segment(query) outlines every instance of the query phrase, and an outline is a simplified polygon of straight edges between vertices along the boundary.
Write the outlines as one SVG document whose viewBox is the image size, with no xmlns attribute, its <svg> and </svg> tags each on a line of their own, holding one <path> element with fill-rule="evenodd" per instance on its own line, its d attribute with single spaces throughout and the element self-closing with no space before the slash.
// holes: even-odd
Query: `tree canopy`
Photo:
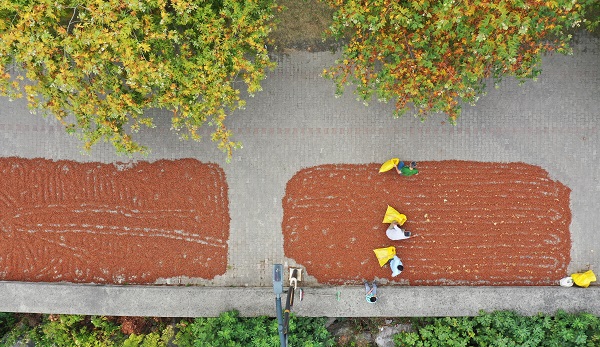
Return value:
<svg viewBox="0 0 600 347">
<path fill-rule="evenodd" d="M 341 94 L 347 84 L 354 84 L 359 98 L 367 102 L 374 96 L 383 101 L 395 100 L 396 115 L 404 115 L 413 105 L 415 112 L 423 119 L 432 112 L 445 112 L 453 124 L 460 113 L 460 101 L 475 103 L 485 87 L 484 80 L 491 77 L 496 84 L 504 76 L 513 76 L 522 81 L 539 76 L 542 53 L 553 51 L 569 53 L 570 29 L 581 25 L 586 7 L 597 0 L 474 0 L 468 1 L 446 0 L 415 0 L 407 1 L 385 0 L 327 0 L 336 11 L 330 33 L 336 37 L 350 37 L 343 49 L 343 57 L 330 69 L 324 71 L 324 75 L 335 82 L 337 94 Z"/>
<path fill-rule="evenodd" d="M 240 145 L 231 140 L 231 134 L 223 122 L 229 113 L 244 106 L 239 89 L 245 85 L 250 95 L 260 90 L 260 82 L 273 64 L 268 57 L 265 45 L 275 6 L 272 0 L 91 0 L 82 2 L 74 0 L 0 0 L 0 94 L 15 98 L 26 94 L 29 107 L 46 115 L 51 114 L 63 124 L 68 132 L 80 135 L 87 150 L 100 140 L 110 141 L 120 153 L 146 152 L 147 148 L 134 141 L 133 136 L 142 126 L 154 127 L 153 120 L 143 113 L 148 107 L 172 111 L 172 128 L 183 138 L 200 139 L 199 128 L 205 124 L 212 127 L 212 140 L 231 157 L 231 151 Z"/>
</svg>

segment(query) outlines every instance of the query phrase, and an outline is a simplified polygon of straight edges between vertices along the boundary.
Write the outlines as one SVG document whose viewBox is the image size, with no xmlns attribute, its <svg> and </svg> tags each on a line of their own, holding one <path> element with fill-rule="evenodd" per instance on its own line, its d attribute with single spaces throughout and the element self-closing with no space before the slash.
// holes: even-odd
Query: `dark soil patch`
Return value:
<svg viewBox="0 0 600 347">
<path fill-rule="evenodd" d="M 281 0 L 277 3 L 283 7 L 282 11 L 276 13 L 276 19 L 277 23 L 276 28 L 270 35 L 272 41 L 272 47 L 275 52 L 283 52 L 287 49 L 304 50 L 311 52 L 326 51 L 336 50 L 341 44 L 330 38 L 324 40 L 325 32 L 331 24 L 333 19 L 333 11 L 324 1 L 314 0 Z"/>
</svg>

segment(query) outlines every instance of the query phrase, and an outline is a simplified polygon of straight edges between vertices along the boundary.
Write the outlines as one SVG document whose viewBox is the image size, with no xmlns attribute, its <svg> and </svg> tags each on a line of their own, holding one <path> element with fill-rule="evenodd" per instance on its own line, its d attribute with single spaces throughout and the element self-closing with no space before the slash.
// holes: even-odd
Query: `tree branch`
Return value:
<svg viewBox="0 0 600 347">
<path fill-rule="evenodd" d="M 69 34 L 70 26 L 74 23 L 73 21 L 77 13 L 77 10 L 78 6 L 74 6 L 76 7 L 73 7 L 73 14 L 70 20 L 66 30 L 67 32 L 67 34 Z"/>
</svg>

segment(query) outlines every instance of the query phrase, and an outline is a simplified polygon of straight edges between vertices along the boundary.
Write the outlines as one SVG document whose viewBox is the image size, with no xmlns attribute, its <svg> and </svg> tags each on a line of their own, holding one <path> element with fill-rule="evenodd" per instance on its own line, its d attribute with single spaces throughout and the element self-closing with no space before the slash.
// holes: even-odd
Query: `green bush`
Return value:
<svg viewBox="0 0 600 347">
<path fill-rule="evenodd" d="M 132 334 L 123 342 L 123 347 L 166 347 L 171 339 L 174 337 L 174 331 L 172 326 L 167 326 L 161 334 L 154 332 L 149 333 L 140 335 Z"/>
<path fill-rule="evenodd" d="M 588 5 L 585 13 L 586 27 L 595 37 L 600 37 L 600 1 L 596 1 Z"/>
<path fill-rule="evenodd" d="M 43 315 L 40 323 L 31 327 L 27 319 L 17 322 L 11 326 L 11 330 L 6 334 L 2 340 L 3 345 L 8 346 L 14 345 L 18 341 L 31 342 L 37 347 L 87 346 L 94 347 L 166 347 L 168 342 L 174 337 L 173 326 L 159 326 L 155 331 L 145 334 L 138 335 L 134 334 L 126 335 L 121 332 L 121 326 L 108 317 L 72 315 Z"/>
<path fill-rule="evenodd" d="M 192 321 L 181 320 L 176 326 L 162 323 L 147 333 L 126 335 L 122 333 L 118 324 L 108 317 L 68 315 L 44 315 L 40 323 L 32 327 L 17 315 L 0 313 L 0 327 L 5 331 L 10 330 L 0 341 L 4 346 L 12 346 L 16 340 L 30 341 L 37 347 L 85 346 L 104 347 L 116 346 L 131 347 L 159 347 L 174 346 L 189 347 L 234 346 L 279 347 L 279 339 L 276 319 L 264 316 L 247 318 L 239 316 L 238 311 L 228 311 L 215 318 L 197 318 Z M 595 347 L 600 346 L 600 318 L 587 313 L 569 314 L 559 310 L 554 316 L 542 315 L 524 316 L 508 311 L 499 311 L 491 313 L 481 313 L 475 317 L 422 318 L 413 320 L 414 332 L 401 333 L 394 336 L 396 346 L 434 347 L 473 346 L 492 346 L 559 347 L 580 346 Z M 290 321 L 289 346 L 311 347 L 335 345 L 334 339 L 325 327 L 325 318 L 293 317 Z M 371 323 L 378 318 L 370 318 Z"/>
<path fill-rule="evenodd" d="M 414 324 L 419 327 L 416 332 L 401 333 L 394 336 L 395 346 L 413 346 L 417 347 L 432 346 L 531 346 L 565 347 L 574 346 L 600 346 L 600 319 L 593 315 L 584 313 L 576 314 L 569 314 L 559 310 L 554 317 L 541 314 L 534 316 L 524 316 L 508 311 L 498 311 L 491 313 L 481 312 L 477 317 L 460 317 L 426 318 Z"/>
<path fill-rule="evenodd" d="M 179 323 L 180 331 L 176 334 L 175 345 L 183 347 L 218 347 L 249 346 L 264 347 L 271 346 L 275 347 L 280 345 L 277 320 L 266 316 L 247 318 L 240 317 L 237 311 L 223 312 L 218 318 L 196 318 L 192 323 L 184 322 Z M 334 342 L 330 334 L 325 328 L 325 318 L 291 317 L 289 328 L 289 345 L 310 347 L 323 346 L 332 346 Z"/>
<path fill-rule="evenodd" d="M 54 315 L 45 317 L 40 325 L 29 331 L 26 335 L 27 339 L 35 343 L 36 346 L 60 347 L 63 346 L 95 346 L 99 347 L 120 346 L 125 337 L 120 331 L 120 327 L 114 323 L 110 322 L 104 317 L 89 317 L 78 315 Z"/>
<path fill-rule="evenodd" d="M 0 312 L 0 339 L 9 331 L 11 330 L 16 323 L 16 318 L 14 314 L 12 313 L 8 313 Z"/>
<path fill-rule="evenodd" d="M 126 335 L 121 332 L 121 327 L 112 319 L 108 317 L 72 315 L 39 315 L 33 324 L 22 316 L 6 313 L 0 313 L 0 327 L 4 333 L 0 337 L 0 344 L 11 346 L 17 341 L 30 342 L 37 347 L 69 347 L 73 346 L 92 347 L 151 347 L 184 346 L 220 347 L 235 346 L 269 346 L 278 347 L 280 344 L 276 319 L 264 316 L 248 318 L 240 317 L 237 311 L 223 312 L 218 318 L 197 318 L 191 322 L 184 320 L 175 325 L 161 323 L 146 334 L 136 334 Z M 334 342 L 332 337 L 325 327 L 325 318 L 296 317 L 292 316 L 289 327 L 289 345 L 294 346 L 316 347 L 321 346 L 332 346 Z M 22 317 L 20 323 L 18 317 Z"/>
</svg>

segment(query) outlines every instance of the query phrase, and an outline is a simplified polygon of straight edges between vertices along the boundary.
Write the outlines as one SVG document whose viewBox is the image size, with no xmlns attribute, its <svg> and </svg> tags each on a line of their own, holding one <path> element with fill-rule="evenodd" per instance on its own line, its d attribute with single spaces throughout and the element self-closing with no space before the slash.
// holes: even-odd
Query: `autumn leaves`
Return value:
<svg viewBox="0 0 600 347">
<path fill-rule="evenodd" d="M 225 118 L 245 104 L 239 90 L 245 88 L 250 96 L 261 90 L 261 82 L 274 64 L 268 57 L 267 43 L 277 8 L 273 0 L 174 1 L 90 1 L 82 4 L 69 0 L 25 0 L 16 2 L 0 0 L 0 94 L 14 98 L 27 94 L 29 106 L 59 119 L 68 132 L 78 134 L 87 150 L 99 141 L 110 141 L 119 153 L 145 152 L 149 150 L 135 141 L 133 135 L 143 127 L 154 127 L 153 119 L 143 112 L 150 108 L 169 110 L 172 115 L 172 128 L 182 138 L 201 139 L 200 127 L 212 127 L 211 137 L 230 159 L 233 149 L 240 147 L 225 125 Z M 342 56 L 335 66 L 324 70 L 323 76 L 334 81 L 339 95 L 349 83 L 357 86 L 355 92 L 366 105 L 373 97 L 385 102 L 395 101 L 397 116 L 412 111 L 423 119 L 430 113 L 444 112 L 453 123 L 459 115 L 461 102 L 475 103 L 485 88 L 483 81 L 489 77 L 497 81 L 504 76 L 513 76 L 521 80 L 537 77 L 542 53 L 550 51 L 568 52 L 570 36 L 566 30 L 579 24 L 583 19 L 584 8 L 593 0 L 511 1 L 457 1 L 327 0 L 335 12 L 329 34 L 345 42 Z"/>
</svg>

